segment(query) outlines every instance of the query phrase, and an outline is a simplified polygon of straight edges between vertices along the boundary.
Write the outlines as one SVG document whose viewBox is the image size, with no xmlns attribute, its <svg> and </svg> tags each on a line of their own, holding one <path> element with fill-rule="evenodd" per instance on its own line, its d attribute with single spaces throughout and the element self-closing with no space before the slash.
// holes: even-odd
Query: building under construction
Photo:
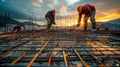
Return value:
<svg viewBox="0 0 120 67">
<path fill-rule="evenodd" d="M 55 67 L 96 67 L 119 67 L 120 65 L 120 35 L 119 37 L 120 31 L 103 31 L 91 32 L 89 31 L 85 32 L 77 30 L 70 31 L 68 30 L 53 30 L 49 31 L 43 30 L 39 30 L 41 31 L 23 31 L 16 33 L 8 33 L 0 34 L 0 66 L 3 67 L 27 67 L 48 67 L 46 66 Z"/>
<path fill-rule="evenodd" d="M 120 0 L 0 0 L 0 67 L 120 67 L 120 6 Z M 55 8 L 56 12 L 51 10 L 49 16 L 52 12 L 55 16 L 56 17 L 52 20 L 55 20 L 56 25 L 53 24 L 50 29 L 51 30 L 46 30 L 47 25 L 50 25 L 51 23 L 47 22 L 47 18 L 45 16 L 48 11 Z M 87 6 L 87 8 L 82 8 L 80 9 L 82 10 L 76 10 L 77 6 L 81 5 L 81 7 L 85 4 L 89 4 L 93 5 L 91 9 Z M 92 27 L 92 24 L 97 26 L 97 31 L 91 31 Z M 87 24 L 84 25 L 84 19 L 88 19 L 89 15 L 91 20 L 88 20 Z M 96 12 L 96 23 L 91 23 L 92 20 L 94 21 L 93 18 Z M 75 27 L 79 25 L 78 24 L 80 17 L 81 17 L 81 22 L 79 27 Z M 84 27 L 85 26 L 87 27 L 87 31 L 82 31 Z M 83 16 L 85 17 L 80 16 L 81 13 L 87 14 Z M 16 28 L 17 30 L 19 32 L 16 32 Z"/>
</svg>

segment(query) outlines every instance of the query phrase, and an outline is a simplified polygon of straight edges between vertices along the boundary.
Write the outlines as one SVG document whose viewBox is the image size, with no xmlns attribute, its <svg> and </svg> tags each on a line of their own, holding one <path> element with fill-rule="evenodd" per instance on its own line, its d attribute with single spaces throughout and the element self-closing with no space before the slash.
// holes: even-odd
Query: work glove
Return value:
<svg viewBox="0 0 120 67">
<path fill-rule="evenodd" d="M 55 24 L 56 25 L 55 21 L 51 24 Z"/>
</svg>

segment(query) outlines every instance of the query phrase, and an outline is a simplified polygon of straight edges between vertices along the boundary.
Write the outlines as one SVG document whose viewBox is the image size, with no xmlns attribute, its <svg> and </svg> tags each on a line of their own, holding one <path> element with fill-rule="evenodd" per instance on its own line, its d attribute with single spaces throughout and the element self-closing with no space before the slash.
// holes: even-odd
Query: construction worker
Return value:
<svg viewBox="0 0 120 67">
<path fill-rule="evenodd" d="M 55 16 L 56 10 L 54 9 L 52 10 L 47 12 L 45 16 L 45 18 L 47 21 L 47 29 L 49 30 L 52 24 L 56 24 L 55 21 Z"/>
<path fill-rule="evenodd" d="M 93 27 L 92 31 L 96 31 L 96 26 L 95 15 L 96 11 L 95 6 L 93 6 L 89 4 L 85 4 L 84 6 L 79 5 L 77 8 L 77 10 L 79 14 L 78 22 L 77 27 L 79 27 L 80 26 L 81 18 L 83 14 L 85 15 L 84 18 L 84 30 L 82 31 L 87 31 L 87 23 L 89 16 L 92 23 L 92 29 Z"/>
<path fill-rule="evenodd" d="M 17 24 L 15 24 L 12 32 L 14 32 L 16 29 L 17 31 L 16 32 L 19 32 L 21 30 L 21 26 Z"/>
</svg>

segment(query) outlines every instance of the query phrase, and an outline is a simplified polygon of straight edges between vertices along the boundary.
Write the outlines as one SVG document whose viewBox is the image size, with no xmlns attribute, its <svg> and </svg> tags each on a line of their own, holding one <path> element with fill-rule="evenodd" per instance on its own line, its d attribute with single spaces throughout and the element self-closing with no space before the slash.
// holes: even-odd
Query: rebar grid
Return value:
<svg viewBox="0 0 120 67">
<path fill-rule="evenodd" d="M 90 32 L 72 31 L 40 31 L 36 32 L 24 32 L 18 33 L 19 35 L 18 37 L 12 40 L 6 41 L 2 41 L 0 44 L 0 66 L 5 66 L 22 67 L 20 66 L 34 67 L 39 66 L 37 67 L 48 66 L 71 66 L 71 67 L 75 66 L 80 66 L 91 67 L 96 66 L 101 67 L 112 66 L 119 67 L 120 65 L 120 46 L 119 37 L 113 36 L 115 35 L 111 33 L 113 32 L 104 32 L 100 33 L 94 32 Z"/>
</svg>

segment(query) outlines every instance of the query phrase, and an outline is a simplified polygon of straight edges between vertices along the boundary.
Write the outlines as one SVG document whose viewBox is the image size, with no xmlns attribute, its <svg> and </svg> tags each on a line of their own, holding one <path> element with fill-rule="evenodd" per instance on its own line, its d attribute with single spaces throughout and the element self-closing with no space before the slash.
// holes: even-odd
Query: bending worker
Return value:
<svg viewBox="0 0 120 67">
<path fill-rule="evenodd" d="M 49 30 L 52 24 L 56 24 L 55 21 L 55 16 L 56 10 L 54 9 L 52 10 L 47 12 L 46 16 L 45 14 L 45 18 L 47 21 L 47 29 Z"/>
<path fill-rule="evenodd" d="M 83 14 L 85 15 L 84 18 L 84 30 L 82 31 L 87 31 L 87 23 L 89 16 L 92 23 L 92 29 L 93 27 L 92 31 L 96 31 L 96 26 L 95 15 L 96 11 L 95 6 L 89 5 L 91 4 L 87 4 L 83 6 L 79 5 L 77 8 L 77 10 L 79 14 L 78 22 L 77 27 L 79 27 L 80 26 L 81 18 Z"/>
</svg>

